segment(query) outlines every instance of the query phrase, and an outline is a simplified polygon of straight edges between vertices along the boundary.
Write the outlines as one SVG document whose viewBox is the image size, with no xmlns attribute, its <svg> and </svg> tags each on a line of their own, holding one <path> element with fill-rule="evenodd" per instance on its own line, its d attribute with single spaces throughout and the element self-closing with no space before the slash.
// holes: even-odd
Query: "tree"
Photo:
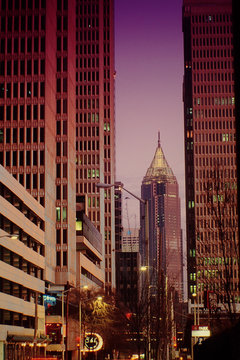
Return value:
<svg viewBox="0 0 240 360">
<path fill-rule="evenodd" d="M 205 194 L 199 196 L 206 196 L 206 202 L 207 206 L 204 210 L 207 216 L 197 224 L 197 241 L 198 269 L 197 278 L 199 291 L 205 290 L 205 294 L 208 294 L 208 299 L 212 300 L 212 304 L 207 304 L 210 309 L 217 309 L 220 303 L 224 310 L 228 315 L 230 320 L 234 323 L 236 316 L 236 305 L 239 301 L 239 250 L 238 227 L 237 202 L 237 191 L 236 182 L 229 178 L 225 178 L 226 170 L 218 166 L 210 174 L 205 186 Z"/>
<path fill-rule="evenodd" d="M 98 333 L 103 339 L 103 351 L 110 354 L 113 350 L 118 348 L 124 340 L 123 334 L 126 323 L 125 315 L 122 310 L 117 304 L 116 299 L 114 295 L 106 295 L 103 289 L 80 290 L 76 288 L 71 291 L 69 298 L 69 316 L 75 323 L 75 337 L 79 337 L 79 306 L 81 306 L 81 333 L 83 337 L 87 333 Z"/>
</svg>

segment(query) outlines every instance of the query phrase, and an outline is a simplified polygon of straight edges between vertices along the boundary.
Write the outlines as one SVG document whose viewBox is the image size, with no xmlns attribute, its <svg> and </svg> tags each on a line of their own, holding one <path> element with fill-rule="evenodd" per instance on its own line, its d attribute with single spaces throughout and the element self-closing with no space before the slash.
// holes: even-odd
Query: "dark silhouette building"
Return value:
<svg viewBox="0 0 240 360">
<path fill-rule="evenodd" d="M 235 87 L 234 60 L 232 10 L 232 0 L 209 1 L 193 0 L 183 0 L 184 63 L 184 84 L 183 88 L 184 108 L 186 198 L 186 218 L 188 277 L 188 296 L 197 295 L 197 300 L 200 312 L 205 308 L 226 311 L 226 303 L 228 312 L 235 312 L 239 305 L 239 271 L 238 266 L 239 250 L 237 204 L 236 132 L 235 103 Z"/>
</svg>

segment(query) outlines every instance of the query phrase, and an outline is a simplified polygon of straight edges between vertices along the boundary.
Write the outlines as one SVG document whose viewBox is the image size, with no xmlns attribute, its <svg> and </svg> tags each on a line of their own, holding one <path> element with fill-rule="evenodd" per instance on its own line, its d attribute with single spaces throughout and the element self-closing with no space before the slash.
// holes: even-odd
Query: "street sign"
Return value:
<svg viewBox="0 0 240 360">
<path fill-rule="evenodd" d="M 192 328 L 192 337 L 202 337 L 200 338 L 209 337 L 211 335 L 210 332 L 209 327 L 207 326 L 193 325 Z"/>
<path fill-rule="evenodd" d="M 97 351 L 101 349 L 103 345 L 103 340 L 101 336 L 99 334 L 95 333 L 87 333 L 85 337 L 84 344 L 84 351 Z"/>
</svg>

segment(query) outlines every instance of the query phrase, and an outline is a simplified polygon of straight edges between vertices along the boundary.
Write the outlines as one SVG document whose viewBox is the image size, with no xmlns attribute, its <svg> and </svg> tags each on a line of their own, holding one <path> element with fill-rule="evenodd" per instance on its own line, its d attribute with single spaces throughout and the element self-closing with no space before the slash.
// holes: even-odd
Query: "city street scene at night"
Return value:
<svg viewBox="0 0 240 360">
<path fill-rule="evenodd" d="M 240 180 L 240 10 L 236 0 L 0 0 L 0 318 L 0 360 L 240 360 L 240 244 L 239 240 Z"/>
</svg>

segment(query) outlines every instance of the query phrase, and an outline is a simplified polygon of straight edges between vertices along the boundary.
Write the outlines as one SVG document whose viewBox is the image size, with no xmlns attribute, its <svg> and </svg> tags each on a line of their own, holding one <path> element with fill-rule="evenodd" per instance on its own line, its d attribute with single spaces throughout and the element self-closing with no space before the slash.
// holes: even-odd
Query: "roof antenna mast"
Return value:
<svg viewBox="0 0 240 360">
<path fill-rule="evenodd" d="M 160 147 L 160 131 L 158 131 L 158 147 Z"/>
</svg>

